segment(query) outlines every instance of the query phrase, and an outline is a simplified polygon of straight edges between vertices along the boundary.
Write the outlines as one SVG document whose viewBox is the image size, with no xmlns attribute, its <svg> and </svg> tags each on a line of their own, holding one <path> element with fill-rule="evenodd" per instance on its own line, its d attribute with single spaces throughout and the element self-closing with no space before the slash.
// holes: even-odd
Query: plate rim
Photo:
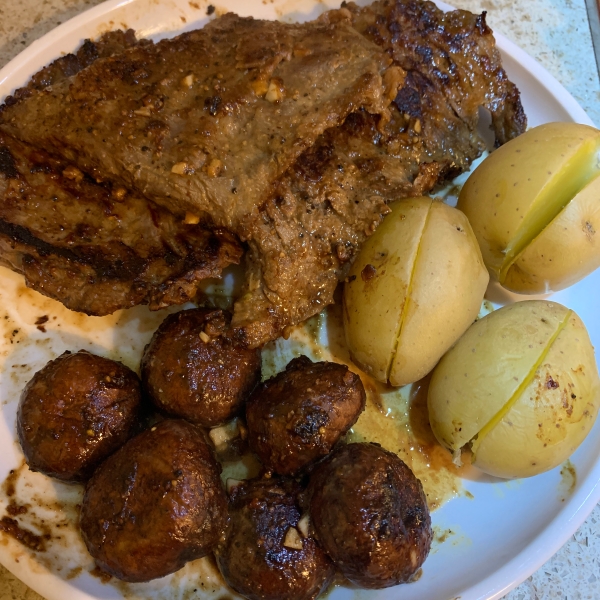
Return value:
<svg viewBox="0 0 600 600">
<path fill-rule="evenodd" d="M 540 534 L 533 538 L 521 551 L 491 574 L 468 588 L 461 590 L 460 598 L 475 600 L 497 600 L 519 585 L 553 556 L 577 530 L 600 501 L 600 459 L 597 459 L 585 481 L 591 480 L 591 473 L 596 476 L 594 484 L 590 487 L 579 486 Z M 0 71 L 0 101 L 4 100 L 4 94 L 12 93 L 15 87 L 6 90 L 7 82 L 16 79 L 18 87 L 28 81 L 32 73 L 48 63 L 48 50 L 52 48 L 52 61 L 56 56 L 54 48 L 61 43 L 63 52 L 70 52 L 80 46 L 84 38 L 76 35 L 79 30 L 91 26 L 114 11 L 130 5 L 142 4 L 143 0 L 106 0 L 64 22 L 33 42 L 4 66 Z M 594 126 L 593 121 L 568 90 L 540 63 L 499 31 L 494 29 L 496 44 L 503 57 L 508 56 L 516 62 L 551 96 L 556 100 L 574 122 Z M 30 583 L 16 573 L 21 570 L 13 567 L 13 563 L 5 564 L 0 553 L 0 563 L 37 593 L 44 595 L 44 580 L 46 576 L 52 577 L 65 589 L 73 588 L 54 573 L 49 572 Z M 454 6 L 438 0 L 433 1 L 444 10 L 454 10 Z M 95 599 L 79 587 L 77 591 L 81 598 Z M 19 72 L 26 72 L 25 79 L 20 78 Z M 160 4 L 166 0 L 156 0 L 155 4 Z M 518 570 L 518 578 L 513 576 Z M 552 549 L 546 553 L 544 549 Z"/>
</svg>

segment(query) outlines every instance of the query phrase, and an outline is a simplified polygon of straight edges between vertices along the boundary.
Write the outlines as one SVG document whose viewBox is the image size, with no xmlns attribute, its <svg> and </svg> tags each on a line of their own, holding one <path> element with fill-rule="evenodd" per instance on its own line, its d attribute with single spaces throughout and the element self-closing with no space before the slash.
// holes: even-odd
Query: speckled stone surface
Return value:
<svg viewBox="0 0 600 600">
<path fill-rule="evenodd" d="M 600 86 L 587 19 L 584 0 L 453 0 L 455 6 L 476 12 L 487 11 L 489 25 L 506 36 L 535 58 L 568 89 L 596 124 L 600 126 Z M 600 600 L 600 508 L 596 507 L 592 514 L 558 553 L 522 584 L 505 596 L 505 600 Z M 92 6 L 99 4 L 101 0 L 0 0 L 0 68 L 30 43 L 57 25 Z M 0 566 L 0 600 L 40 600 L 40 596 L 33 592 Z"/>
</svg>

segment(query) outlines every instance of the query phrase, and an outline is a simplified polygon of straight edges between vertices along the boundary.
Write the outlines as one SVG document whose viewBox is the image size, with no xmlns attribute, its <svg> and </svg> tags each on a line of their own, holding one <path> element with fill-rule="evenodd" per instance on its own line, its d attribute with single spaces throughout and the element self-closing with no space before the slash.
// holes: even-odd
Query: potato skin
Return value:
<svg viewBox="0 0 600 600">
<path fill-rule="evenodd" d="M 489 474 L 506 478 L 531 476 L 555 467 L 568 458 L 584 439 L 594 423 L 600 402 L 600 382 L 592 345 L 584 325 L 575 313 L 557 303 L 538 300 L 531 300 L 507 306 L 492 313 L 474 324 L 440 362 L 433 373 L 429 388 L 428 404 L 431 427 L 440 443 L 455 452 L 472 440 L 473 464 Z"/>
<path fill-rule="evenodd" d="M 462 188 L 457 207 L 467 215 L 480 245 L 485 263 L 493 277 L 508 289 L 517 293 L 534 294 L 560 290 L 581 279 L 600 265 L 600 243 L 596 235 L 600 222 L 598 203 L 600 189 L 599 168 L 595 157 L 600 147 L 600 131 L 588 126 L 572 123 L 549 123 L 530 130 L 495 151 L 478 166 Z"/>
<path fill-rule="evenodd" d="M 344 326 L 347 344 L 354 362 L 378 381 L 386 382 L 397 339 L 397 333 L 422 233 L 431 204 L 431 199 L 413 198 L 392 204 L 392 211 L 371 237 L 366 240 L 353 264 L 344 288 L 343 303 Z"/>
<path fill-rule="evenodd" d="M 364 245 L 354 263 L 344 289 L 344 323 L 347 342 L 353 361 L 377 380 L 399 386 L 419 380 L 432 370 L 439 359 L 477 317 L 489 278 L 477 243 L 467 219 L 461 212 L 431 198 L 414 198 L 393 203 L 391 212 L 377 231 Z"/>
<path fill-rule="evenodd" d="M 440 202 L 433 201 L 420 244 L 412 276 L 398 342 L 392 362 L 389 378 L 391 385 L 401 386 L 421 379 L 431 371 L 443 355 L 460 337 L 477 317 L 489 281 L 489 277 L 474 235 L 466 217 L 459 211 Z"/>
<path fill-rule="evenodd" d="M 516 303 L 494 311 L 472 325 L 458 342 L 439 362 L 431 377 L 428 394 L 428 404 L 430 423 L 439 442 L 452 451 L 458 450 L 473 439 L 479 432 L 502 408 L 517 389 L 564 318 L 567 311 L 563 306 L 548 301 L 534 304 Z"/>
<path fill-rule="evenodd" d="M 527 477 L 551 469 L 565 461 L 578 447 L 592 428 L 596 417 L 600 400 L 598 376 L 593 348 L 584 325 L 577 315 L 571 311 L 566 325 L 555 340 L 540 366 L 536 370 L 533 380 L 505 416 L 483 439 L 477 447 L 475 465 L 493 475 L 500 477 Z"/>
</svg>

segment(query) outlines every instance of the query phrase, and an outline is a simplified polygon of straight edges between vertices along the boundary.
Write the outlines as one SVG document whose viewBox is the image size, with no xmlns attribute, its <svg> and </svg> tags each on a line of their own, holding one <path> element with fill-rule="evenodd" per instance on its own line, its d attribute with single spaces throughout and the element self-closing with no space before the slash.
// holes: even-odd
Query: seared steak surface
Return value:
<svg viewBox="0 0 600 600">
<path fill-rule="evenodd" d="M 79 73 L 44 89 L 42 81 L 17 94 L 0 109 L 0 130 L 34 147 L 43 148 L 63 167 L 72 163 L 85 176 L 82 183 L 125 192 L 124 210 L 135 216 L 141 206 L 160 205 L 176 230 L 186 212 L 215 226 L 226 229 L 248 245 L 245 294 L 236 302 L 232 324 L 236 336 L 252 347 L 260 346 L 332 302 L 334 290 L 362 241 L 374 231 L 385 214 L 389 200 L 426 193 L 438 183 L 468 168 L 485 147 L 477 131 L 480 106 L 489 110 L 498 146 L 525 130 L 525 119 L 516 87 L 508 81 L 486 19 L 461 10 L 444 14 L 429 2 L 384 0 L 362 9 L 351 3 L 310 23 L 295 25 L 246 19 L 229 14 L 196 31 L 157 44 L 143 43 L 92 62 Z M 225 244 L 227 258 L 215 268 L 236 260 L 234 246 Z M 52 294 L 66 303 L 68 281 Z M 155 308 L 168 302 L 149 299 L 150 277 L 145 299 Z M 179 254 L 184 263 L 193 245 Z M 79 296 L 87 285 L 80 279 Z"/>
<path fill-rule="evenodd" d="M 33 92 L 42 90 L 78 73 L 98 59 L 108 57 L 121 52 L 133 46 L 151 44 L 148 40 L 137 40 L 135 33 L 131 28 L 126 31 L 119 30 L 106 32 L 97 41 L 86 40 L 78 50 L 74 53 L 61 56 L 32 76 L 27 85 L 15 91 L 13 95 L 9 96 L 5 99 L 5 105 L 10 106 L 23 99 L 31 96 Z"/>
<path fill-rule="evenodd" d="M 70 309 L 93 315 L 104 315 L 139 304 L 148 304 L 154 309 L 187 302 L 195 298 L 200 281 L 209 277 L 219 277 L 224 266 L 241 261 L 243 250 L 233 235 L 222 229 L 210 229 L 198 224 L 187 224 L 180 218 L 122 187 L 96 183 L 76 168 L 0 133 L 0 263 L 24 275 L 28 286 L 61 302 Z"/>
<path fill-rule="evenodd" d="M 98 316 L 140 304 L 148 304 L 154 309 L 187 302 L 195 297 L 199 283 L 206 278 L 220 276 L 222 269 L 232 263 L 239 263 L 243 250 L 232 234 L 222 229 L 212 230 L 200 224 L 187 224 L 171 213 L 120 186 L 92 179 L 64 160 L 58 160 L 9 136 L 0 133 L 0 263 L 24 275 L 27 286 L 61 302 L 70 309 Z M 152 43 L 145 40 L 137 41 L 132 30 L 107 32 L 96 42 L 87 40 L 77 52 L 61 57 L 34 75 L 28 85 L 6 99 L 6 105 L 11 106 L 39 91 L 71 77 L 100 58 L 112 56 L 138 44 L 143 46 Z"/>
<path fill-rule="evenodd" d="M 262 210 L 263 219 L 254 221 L 247 264 L 248 293 L 235 306 L 234 323 L 254 345 L 273 338 L 288 325 L 300 322 L 333 302 L 333 292 L 362 241 L 375 230 L 387 210 L 386 203 L 402 197 L 423 195 L 435 186 L 469 168 L 486 146 L 478 131 L 480 106 L 490 112 L 497 146 L 525 131 L 526 120 L 516 87 L 506 78 L 491 30 L 485 25 L 485 16 L 458 10 L 443 14 L 432 2 L 385 0 L 360 9 L 354 3 L 322 15 L 323 22 L 350 19 L 356 30 L 385 50 L 405 73 L 391 107 L 389 120 L 362 110 L 349 115 L 342 126 L 327 130 L 275 184 Z"/>
<path fill-rule="evenodd" d="M 189 211 L 209 214 L 218 225 L 227 227 L 242 237 L 247 220 L 255 218 L 260 202 L 272 183 L 326 128 L 341 124 L 348 113 L 361 107 L 382 113 L 391 100 L 385 96 L 381 75 L 391 60 L 376 46 L 355 31 L 348 22 L 291 25 L 228 14 L 209 23 L 205 28 L 151 45 L 135 46 L 108 58 L 98 60 L 72 78 L 42 90 L 2 111 L 2 127 L 5 132 L 71 161 L 93 177 L 118 181 L 179 215 Z"/>
</svg>

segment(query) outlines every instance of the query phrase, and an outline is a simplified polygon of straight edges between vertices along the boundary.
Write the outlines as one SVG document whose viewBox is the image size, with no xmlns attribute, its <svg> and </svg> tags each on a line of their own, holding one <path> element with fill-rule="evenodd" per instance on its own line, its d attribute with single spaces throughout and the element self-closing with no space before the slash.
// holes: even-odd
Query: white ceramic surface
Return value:
<svg viewBox="0 0 600 600">
<path fill-rule="evenodd" d="M 432 515 L 436 531 L 447 531 L 446 541 L 435 545 L 418 582 L 377 592 L 336 588 L 330 599 L 434 600 L 499 598 L 547 560 L 578 527 L 600 499 L 600 420 L 570 462 L 577 476 L 573 481 L 558 469 L 528 480 L 503 482 L 469 471 L 463 485 L 472 497 L 464 494 L 452 500 Z M 144 345 L 162 316 L 150 315 L 142 308 L 101 319 L 75 317 L 56 303 L 23 289 L 21 278 L 3 269 L 0 273 L 0 320 L 4 328 L 0 337 L 0 481 L 22 461 L 19 449 L 14 439 L 14 421 L 19 391 L 34 371 L 63 350 L 83 347 L 122 360 L 134 368 Z M 76 535 L 66 533 L 63 544 L 52 548 L 53 557 L 34 557 L 14 543 L 0 546 L 0 561 L 32 588 L 50 600 L 70 600 L 124 598 L 188 598 L 195 587 L 200 597 L 216 598 L 222 595 L 215 572 L 207 561 L 198 561 L 179 574 L 148 584 L 133 587 L 105 585 L 84 570 L 92 565 Z M 192 3 L 185 0 L 111 0 L 64 24 L 35 43 L 0 71 L 0 99 L 27 80 L 30 75 L 61 53 L 74 50 L 87 37 L 96 37 L 106 29 L 126 26 L 135 28 L 141 35 L 157 38 L 202 25 L 206 20 L 206 2 Z M 496 35 L 509 77 L 519 86 L 531 126 L 552 120 L 591 123 L 583 111 L 558 82 L 527 55 L 500 35 Z M 230 0 L 216 4 L 218 10 L 225 7 L 241 14 L 293 20 L 312 18 L 327 8 L 327 4 L 310 0 L 276 0 L 270 4 L 258 0 Z M 595 304 L 600 288 L 600 272 L 552 298 L 576 310 L 586 323 L 595 346 L 600 348 L 600 321 Z M 24 474 L 17 494 L 63 499 L 67 508 L 69 489 L 35 474 Z M 44 313 L 56 316 L 43 335 L 35 327 L 35 319 Z M 498 301 L 510 301 L 509 295 L 492 292 Z M 78 566 L 84 566 L 83 574 L 78 575 Z M 205 574 L 200 583 L 197 572 Z"/>
</svg>

